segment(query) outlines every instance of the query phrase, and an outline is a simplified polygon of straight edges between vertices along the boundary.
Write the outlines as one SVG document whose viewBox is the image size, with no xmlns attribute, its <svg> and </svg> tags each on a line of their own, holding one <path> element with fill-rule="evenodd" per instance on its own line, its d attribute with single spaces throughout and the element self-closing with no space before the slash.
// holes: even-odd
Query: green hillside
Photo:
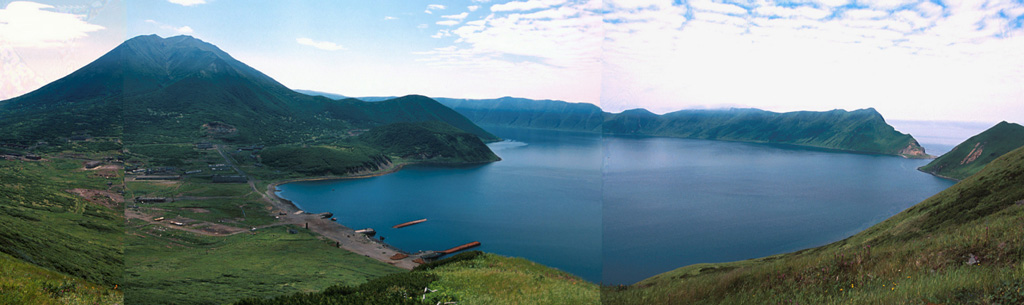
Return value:
<svg viewBox="0 0 1024 305">
<path fill-rule="evenodd" d="M 90 196 L 91 202 L 71 191 L 76 190 L 92 190 L 116 197 L 117 187 L 108 186 L 107 182 L 120 184 L 120 175 L 112 178 L 97 177 L 94 171 L 83 170 L 82 162 L 71 160 L 48 160 L 35 162 L 0 160 L 0 224 L 0 251 L 18 259 L 65 274 L 107 286 L 123 283 L 123 262 L 124 217 L 121 203 L 103 195 Z"/>
<path fill-rule="evenodd" d="M 835 110 L 823 112 L 803 111 L 799 112 L 777 113 L 754 109 L 708 110 L 684 110 L 659 116 L 642 109 L 631 110 L 616 114 L 607 114 L 603 129 L 606 134 L 616 134 L 678 137 L 685 138 L 797 145 L 853 152 L 895 155 L 913 158 L 927 157 L 924 150 L 912 136 L 898 132 L 884 120 L 878 112 L 870 108 L 853 111 Z"/>
<path fill-rule="evenodd" d="M 590 104 L 505 97 L 497 99 L 481 100 L 438 98 L 439 102 L 453 109 L 477 124 L 492 126 L 599 132 L 608 134 L 679 137 L 684 138 L 797 145 L 853 152 L 896 155 L 914 158 L 928 157 L 922 148 L 912 136 L 898 132 L 884 120 L 878 112 L 871 108 L 853 111 L 836 110 L 821 112 L 806 111 L 785 113 L 777 113 L 755 109 L 703 110 L 684 110 L 661 115 L 654 114 L 644 109 L 627 110 L 621 113 L 605 113 L 599 107 Z"/>
<path fill-rule="evenodd" d="M 249 298 L 233 303 L 237 305 L 281 305 L 304 304 L 312 305 L 343 304 L 432 304 L 450 302 L 461 304 L 598 304 L 600 300 L 598 287 L 567 273 L 519 258 L 511 258 L 475 251 L 458 254 L 450 258 L 417 267 L 414 271 L 394 274 L 378 278 L 357 286 L 347 285 L 335 285 L 320 292 L 295 294 L 270 298 Z"/>
<path fill-rule="evenodd" d="M 1024 212 L 1024 147 L 996 159 L 977 174 L 885 221 L 849 238 L 825 246 L 763 258 L 729 263 L 692 265 L 655 276 L 630 286 L 605 287 L 602 296 L 605 304 L 955 304 L 1019 304 L 1024 301 L 1024 227 L 1020 226 Z"/>
<path fill-rule="evenodd" d="M 595 105 L 583 103 L 569 103 L 561 101 L 545 100 L 536 100 L 508 97 L 494 99 L 475 100 L 467 99 L 436 98 L 438 102 L 456 111 L 475 123 L 480 125 L 495 126 L 594 132 L 600 132 L 604 117 L 603 111 Z"/>
<path fill-rule="evenodd" d="M 76 278 L 45 269 L 14 258 L 6 254 L 0 253 L 0 304 L 31 304 L 40 305 L 63 304 L 75 305 L 108 304 L 123 304 L 123 295 L 112 286 L 101 286 Z"/>
<path fill-rule="evenodd" d="M 479 138 L 440 121 L 409 123 L 395 123 L 374 128 L 359 136 L 360 140 L 372 146 L 380 148 L 387 155 L 410 160 L 444 163 L 467 163 L 490 162 L 500 160 Z"/>
<path fill-rule="evenodd" d="M 130 39 L 88 65 L 65 77 L 23 96 L 0 102 L 0 143 L 32 144 L 43 140 L 54 142 L 78 135 L 120 137 L 134 144 L 192 142 L 200 140 L 219 140 L 232 142 L 277 144 L 298 142 L 309 139 L 344 138 L 348 130 L 368 128 L 398 122 L 443 121 L 489 141 L 498 140 L 459 114 L 429 98 L 410 95 L 373 104 L 353 99 L 335 100 L 320 96 L 311 96 L 292 91 L 268 76 L 237 60 L 213 45 L 188 36 L 163 38 L 150 34 Z"/>
<path fill-rule="evenodd" d="M 1024 145 L 1024 126 L 1003 121 L 983 132 L 970 138 L 958 145 L 951 151 L 943 155 L 922 167 L 918 169 L 938 176 L 960 180 L 964 179 L 978 172 L 988 164 L 997 158 Z"/>
<path fill-rule="evenodd" d="M 296 93 L 211 44 L 186 36 L 163 38 L 152 35 L 132 38 L 86 66 L 33 92 L 0 102 L 0 194 L 0 250 L 4 266 L 17 266 L 8 257 L 100 287 L 122 287 L 128 303 L 157 304 L 218 303 L 246 296 L 267 296 L 319 290 L 333 283 L 358 284 L 399 270 L 393 267 L 345 250 L 279 220 L 261 190 L 276 181 L 379 171 L 391 165 L 389 153 L 402 156 L 402 162 L 477 162 L 497 160 L 483 141 L 499 140 L 461 115 L 431 99 L 414 95 L 370 103 L 352 99 L 335 100 Z M 39 285 L 52 285 L 53 281 L 7 284 L 24 276 L 0 277 L 0 302 L 39 296 Z M 366 142 L 357 135 L 379 129 L 427 137 L 381 138 Z M 75 295 L 61 282 L 43 290 Z M 43 299 L 33 299 L 15 304 L 51 302 Z M 274 231 L 253 231 L 274 226 Z"/>
</svg>

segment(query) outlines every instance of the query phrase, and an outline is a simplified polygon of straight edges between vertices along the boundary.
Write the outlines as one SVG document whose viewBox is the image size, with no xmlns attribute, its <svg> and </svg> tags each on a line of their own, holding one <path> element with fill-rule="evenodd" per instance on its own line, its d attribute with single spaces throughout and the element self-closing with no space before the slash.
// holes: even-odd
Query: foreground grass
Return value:
<svg viewBox="0 0 1024 305">
<path fill-rule="evenodd" d="M 336 285 L 315 293 L 301 293 L 271 298 L 248 298 L 235 303 L 235 305 L 285 305 L 302 304 L 307 305 L 332 304 L 433 304 L 454 302 L 461 304 L 599 304 L 599 290 L 597 286 L 566 273 L 520 258 L 510 258 L 471 250 L 440 261 L 419 266 L 410 272 L 397 273 L 375 279 L 361 285 Z"/>
<path fill-rule="evenodd" d="M 112 287 L 101 286 L 79 279 L 48 270 L 19 260 L 5 254 L 0 253 L 0 304 L 37 304 L 41 305 L 58 304 L 118 304 L 123 303 L 123 295 Z"/>
<path fill-rule="evenodd" d="M 462 304 L 598 304 L 600 291 L 597 285 L 588 282 L 568 273 L 538 264 L 522 258 L 510 258 L 492 254 L 483 254 L 475 259 L 451 263 L 433 269 L 428 272 L 434 274 L 440 279 L 429 286 L 440 293 L 452 296 Z"/>
<path fill-rule="evenodd" d="M 131 221 L 128 226 L 125 299 L 128 304 L 221 304 L 247 297 L 267 297 L 302 292 L 318 291 L 335 284 L 353 285 L 402 270 L 357 254 L 336 248 L 334 244 L 317 238 L 309 231 L 299 228 L 281 226 L 259 230 L 254 234 L 245 233 L 226 237 L 209 237 L 155 226 L 138 221 Z M 287 229 L 294 229 L 299 234 L 289 234 Z"/>
<path fill-rule="evenodd" d="M 21 260 L 52 270 L 112 287 L 121 283 L 123 272 L 123 211 L 98 204 L 91 203 L 67 190 L 77 189 L 108 190 L 107 182 L 115 183 L 119 178 L 105 178 L 96 176 L 95 172 L 83 171 L 81 161 L 54 159 L 47 161 L 30 162 L 16 161 L 0 161 L 0 251 Z"/>
<path fill-rule="evenodd" d="M 605 304 L 1024 304 L 1024 168 L 1024 150 L 1018 149 L 995 161 L 982 172 L 883 222 L 845 240 L 821 247 L 759 259 L 721 264 L 704 264 L 689 266 L 655 276 L 631 286 L 604 287 L 602 295 Z"/>
</svg>

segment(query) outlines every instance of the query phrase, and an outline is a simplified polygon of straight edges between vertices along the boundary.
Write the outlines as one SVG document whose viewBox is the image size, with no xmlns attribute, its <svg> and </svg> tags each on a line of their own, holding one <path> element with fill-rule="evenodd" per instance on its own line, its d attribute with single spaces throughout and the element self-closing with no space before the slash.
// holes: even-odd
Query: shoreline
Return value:
<svg viewBox="0 0 1024 305">
<path fill-rule="evenodd" d="M 501 160 L 499 156 L 498 160 L 479 162 L 400 162 L 374 172 L 345 176 L 325 176 L 288 179 L 270 182 L 262 195 L 265 201 L 269 203 L 273 210 L 281 210 L 278 221 L 287 224 L 292 224 L 302 227 L 304 223 L 309 230 L 335 242 L 341 248 L 353 253 L 362 255 L 399 268 L 410 270 L 420 264 L 413 261 L 430 252 L 410 253 L 380 240 L 356 233 L 354 229 L 338 222 L 322 218 L 317 214 L 313 214 L 300 208 L 293 201 L 277 196 L 278 185 L 297 182 L 360 179 L 372 178 L 394 173 L 410 165 L 476 165 L 489 163 Z M 403 254 L 408 256 L 397 261 L 390 258 L 398 254 Z"/>
</svg>

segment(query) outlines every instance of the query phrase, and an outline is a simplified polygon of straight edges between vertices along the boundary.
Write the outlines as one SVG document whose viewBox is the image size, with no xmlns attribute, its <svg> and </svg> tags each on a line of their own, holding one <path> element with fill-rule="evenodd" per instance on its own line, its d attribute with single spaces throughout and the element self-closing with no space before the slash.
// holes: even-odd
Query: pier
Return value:
<svg viewBox="0 0 1024 305">
<path fill-rule="evenodd" d="M 413 225 L 421 223 L 427 221 L 427 219 L 419 219 L 421 220 L 416 220 L 407 222 L 393 226 L 392 228 L 396 228 L 395 229 Z"/>
<path fill-rule="evenodd" d="M 476 247 L 481 245 L 481 243 L 477 241 L 476 241 L 469 243 L 456 247 L 443 251 L 441 251 L 441 253 L 448 254 L 454 253 L 460 251 L 471 248 Z"/>
</svg>

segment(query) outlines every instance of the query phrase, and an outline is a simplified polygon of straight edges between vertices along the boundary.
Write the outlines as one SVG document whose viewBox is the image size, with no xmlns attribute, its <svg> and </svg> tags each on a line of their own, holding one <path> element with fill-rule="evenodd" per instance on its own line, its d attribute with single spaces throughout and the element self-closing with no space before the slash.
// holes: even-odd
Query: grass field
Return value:
<svg viewBox="0 0 1024 305">
<path fill-rule="evenodd" d="M 320 239 L 305 229 L 281 226 L 226 237 L 201 236 L 133 220 L 129 222 L 126 255 L 125 301 L 129 304 L 222 304 L 246 297 L 269 297 L 294 293 L 318 291 L 335 284 L 359 284 L 371 279 L 403 270 L 335 247 L 334 244 Z M 287 228 L 295 229 L 299 234 L 288 234 Z"/>
<path fill-rule="evenodd" d="M 277 305 L 394 304 L 543 304 L 599 304 L 599 290 L 597 286 L 566 273 L 519 258 L 512 258 L 470 250 L 439 261 L 419 266 L 410 272 L 397 273 L 374 279 L 362 285 L 335 285 L 316 293 L 284 295 L 270 299 L 260 298 L 249 298 L 238 301 L 234 305 Z"/>
<path fill-rule="evenodd" d="M 476 259 L 448 264 L 426 272 L 437 275 L 439 279 L 431 284 L 429 288 L 438 290 L 438 293 L 452 296 L 462 304 L 598 304 L 600 299 L 600 290 L 596 284 L 590 283 L 571 274 L 520 258 L 512 258 L 491 254 L 483 254 Z"/>
<path fill-rule="evenodd" d="M 34 304 L 39 305 L 62 304 L 123 304 L 123 295 L 112 287 L 98 285 L 76 278 L 42 268 L 14 258 L 6 254 L 0 253 L 0 304 Z"/>
<path fill-rule="evenodd" d="M 68 191 L 74 189 L 108 190 L 107 182 L 117 182 L 118 178 L 105 178 L 96 176 L 94 171 L 83 171 L 81 161 L 58 159 L 35 162 L 13 161 L 0 161 L 0 251 L 22 260 L 45 268 L 88 280 L 95 283 L 110 286 L 121 283 L 123 271 L 123 212 L 118 204 L 116 208 L 88 202 L 83 198 Z"/>
</svg>

